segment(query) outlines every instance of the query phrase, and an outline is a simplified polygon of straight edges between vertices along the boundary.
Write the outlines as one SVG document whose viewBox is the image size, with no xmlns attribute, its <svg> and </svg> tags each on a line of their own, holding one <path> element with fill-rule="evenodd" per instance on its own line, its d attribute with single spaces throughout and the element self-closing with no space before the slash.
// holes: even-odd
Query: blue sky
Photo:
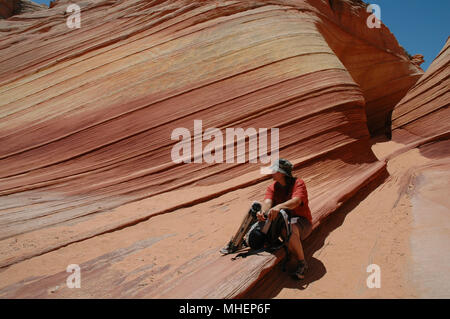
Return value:
<svg viewBox="0 0 450 319">
<path fill-rule="evenodd" d="M 397 39 L 400 45 L 404 47 L 408 53 L 412 55 L 419 54 L 424 54 L 425 63 L 420 65 L 425 71 L 443 47 L 450 33 L 450 0 L 375 0 L 370 2 L 366 0 L 367 3 L 379 4 L 381 11 L 381 20 L 387 26 Z"/>
<path fill-rule="evenodd" d="M 425 71 L 445 44 L 448 36 L 450 36 L 450 0 L 375 0 L 371 1 L 365 0 L 365 2 L 379 5 L 381 10 L 381 20 L 390 30 L 396 37 L 400 45 L 404 47 L 410 55 L 423 54 L 426 62 L 421 66 Z M 49 4 L 49 0 L 35 0 L 33 2 Z"/>
</svg>

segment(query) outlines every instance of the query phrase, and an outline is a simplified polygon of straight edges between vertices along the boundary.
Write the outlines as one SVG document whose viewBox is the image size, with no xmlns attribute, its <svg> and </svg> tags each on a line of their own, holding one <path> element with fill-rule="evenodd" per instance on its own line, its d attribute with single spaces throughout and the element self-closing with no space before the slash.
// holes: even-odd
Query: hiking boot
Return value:
<svg viewBox="0 0 450 319">
<path fill-rule="evenodd" d="M 296 270 L 292 275 L 297 279 L 301 280 L 305 278 L 305 273 L 308 268 L 306 261 L 302 260 L 301 259 L 298 263 Z"/>
</svg>

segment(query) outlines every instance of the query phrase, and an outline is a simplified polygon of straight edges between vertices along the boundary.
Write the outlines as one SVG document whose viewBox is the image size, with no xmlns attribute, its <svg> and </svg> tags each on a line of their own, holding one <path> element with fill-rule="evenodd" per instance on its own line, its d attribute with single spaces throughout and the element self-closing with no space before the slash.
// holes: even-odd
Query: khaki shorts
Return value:
<svg viewBox="0 0 450 319">
<path fill-rule="evenodd" d="M 312 225 L 307 218 L 306 218 L 302 216 L 295 216 L 291 218 L 291 224 L 293 225 L 297 224 L 301 231 L 301 240 L 303 240 L 309 236 L 311 234 L 312 230 Z"/>
</svg>

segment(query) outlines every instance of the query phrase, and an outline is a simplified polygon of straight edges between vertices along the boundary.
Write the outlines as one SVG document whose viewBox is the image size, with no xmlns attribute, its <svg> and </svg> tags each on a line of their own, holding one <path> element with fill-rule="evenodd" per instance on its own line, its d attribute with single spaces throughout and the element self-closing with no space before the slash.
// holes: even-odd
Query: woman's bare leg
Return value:
<svg viewBox="0 0 450 319">
<path fill-rule="evenodd" d="M 288 247 L 289 251 L 290 251 L 296 255 L 298 261 L 299 260 L 303 260 L 305 259 L 302 244 L 300 239 L 301 237 L 301 231 L 300 227 L 296 224 L 292 224 L 292 233 L 290 239 L 288 243 Z"/>
</svg>

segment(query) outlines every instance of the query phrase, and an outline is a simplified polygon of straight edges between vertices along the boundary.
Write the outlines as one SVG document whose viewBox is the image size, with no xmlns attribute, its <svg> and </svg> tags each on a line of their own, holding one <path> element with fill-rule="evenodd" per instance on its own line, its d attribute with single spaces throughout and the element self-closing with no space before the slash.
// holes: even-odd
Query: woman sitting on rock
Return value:
<svg viewBox="0 0 450 319">
<path fill-rule="evenodd" d="M 271 166 L 272 176 L 274 181 L 267 189 L 261 210 L 256 216 L 259 221 L 265 221 L 266 217 L 273 221 L 282 209 L 288 212 L 291 217 L 291 224 L 292 232 L 288 244 L 288 249 L 290 253 L 297 257 L 297 266 L 295 272 L 291 274 L 299 279 L 303 279 L 307 266 L 301 241 L 305 239 L 312 232 L 312 221 L 311 212 L 308 205 L 308 197 L 306 187 L 303 180 L 292 176 L 292 170 L 293 166 L 288 160 L 280 159 Z"/>
</svg>

